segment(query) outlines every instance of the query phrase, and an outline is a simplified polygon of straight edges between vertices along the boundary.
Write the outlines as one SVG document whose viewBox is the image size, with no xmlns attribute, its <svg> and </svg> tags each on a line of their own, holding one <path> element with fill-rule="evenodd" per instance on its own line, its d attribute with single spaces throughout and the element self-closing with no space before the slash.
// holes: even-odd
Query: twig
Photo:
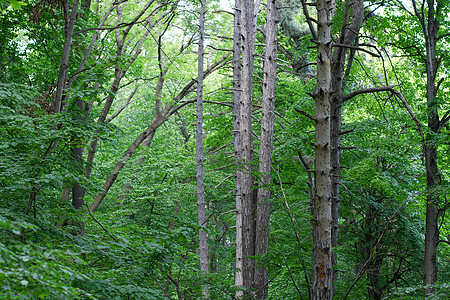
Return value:
<svg viewBox="0 0 450 300">
<path fill-rule="evenodd" d="M 310 120 L 315 121 L 315 118 L 311 115 L 297 108 L 295 108 L 296 111 L 301 114 L 305 116 L 310 119 Z"/>
<path fill-rule="evenodd" d="M 333 47 L 342 47 L 357 50 L 365 52 L 375 57 L 379 58 L 382 57 L 378 54 L 372 52 L 363 48 L 357 46 L 353 46 L 344 44 L 335 43 L 334 42 Z"/>
<path fill-rule="evenodd" d="M 119 241 L 104 227 L 93 215 L 89 209 L 89 208 L 86 203 L 85 205 L 88 213 L 91 217 L 103 230 L 104 231 L 116 242 L 119 243 Z"/>
<path fill-rule="evenodd" d="M 204 171 L 206 172 L 210 172 L 219 170 L 224 169 L 232 165 L 234 165 L 234 163 L 229 163 L 231 164 L 228 164 L 224 166 L 218 167 L 213 169 L 207 170 Z"/>
<path fill-rule="evenodd" d="M 235 174 L 231 174 L 229 175 L 222 180 L 219 184 L 214 187 L 215 188 L 217 188 L 224 183 L 227 179 L 235 176 Z"/>
</svg>

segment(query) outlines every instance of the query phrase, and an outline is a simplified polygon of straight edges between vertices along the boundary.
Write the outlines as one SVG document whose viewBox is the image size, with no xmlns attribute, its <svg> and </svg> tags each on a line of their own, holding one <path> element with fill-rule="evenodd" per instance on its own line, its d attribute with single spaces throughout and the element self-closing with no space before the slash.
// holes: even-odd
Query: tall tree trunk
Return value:
<svg viewBox="0 0 450 300">
<path fill-rule="evenodd" d="M 332 299 L 332 272 L 331 235 L 333 222 L 332 215 L 331 172 L 330 123 L 331 67 L 331 31 L 330 10 L 331 1 L 327 0 L 317 0 L 317 9 L 317 46 L 317 84 L 313 95 L 315 102 L 315 196 L 313 206 L 312 231 L 313 243 L 312 290 L 312 299 L 316 300 L 321 300 Z"/>
<path fill-rule="evenodd" d="M 60 64 L 60 71 L 59 71 L 57 87 L 54 106 L 54 113 L 60 113 L 61 111 L 63 95 L 65 89 L 68 76 L 68 72 L 69 62 L 75 22 L 79 4 L 79 0 L 74 0 L 70 16 L 70 18 L 68 14 L 68 2 L 64 4 L 65 18 L 66 16 L 65 25 L 65 42 L 63 48 L 63 52 Z"/>
<path fill-rule="evenodd" d="M 437 249 L 439 241 L 439 228 L 438 226 L 439 212 L 437 205 L 439 201 L 439 196 L 435 193 L 428 192 L 427 196 L 426 215 L 425 242 L 424 271 L 424 285 L 434 285 L 425 289 L 425 293 L 428 295 L 435 292 L 434 286 L 437 280 Z M 428 126 L 434 134 L 440 133 L 440 123 L 437 110 L 437 104 L 436 73 L 437 69 L 436 48 L 436 43 L 438 24 L 434 25 L 430 19 L 429 23 L 432 27 L 428 27 L 429 35 L 429 40 L 427 43 L 427 98 Z M 425 154 L 426 177 L 427 189 L 430 192 L 436 185 L 440 183 L 440 177 L 437 162 L 437 141 L 435 141 L 433 135 L 428 135 L 426 139 Z"/>
<path fill-rule="evenodd" d="M 424 283 L 426 296 L 435 293 L 435 286 L 437 279 L 437 249 L 439 241 L 439 232 L 438 221 L 440 213 L 438 208 L 439 196 L 430 192 L 436 185 L 440 183 L 440 177 L 437 162 L 437 142 L 434 138 L 434 135 L 440 133 L 440 129 L 446 121 L 444 120 L 439 120 L 438 111 L 437 95 L 438 87 L 436 84 L 436 78 L 439 67 L 440 61 L 436 56 L 439 26 L 438 15 L 442 10 L 442 1 L 427 0 L 427 11 L 424 11 L 423 4 L 421 9 L 418 8 L 415 0 L 413 0 L 413 7 L 416 15 L 421 25 L 425 42 L 426 52 L 427 94 L 426 92 L 427 104 L 427 112 L 428 126 L 433 134 L 426 135 L 425 148 L 425 159 L 427 192 L 426 217 L 425 240 L 424 269 Z"/>
<path fill-rule="evenodd" d="M 80 185 L 79 183 L 75 183 L 72 189 L 72 203 L 73 207 L 77 210 L 83 210 L 84 200 L 85 188 Z M 71 149 L 72 154 L 76 162 L 82 170 L 84 169 L 83 150 L 82 141 L 79 137 L 73 136 L 75 145 Z M 85 118 L 84 103 L 83 99 L 77 99 L 76 104 L 78 112 L 77 111 L 78 116 L 78 120 Z"/>
<path fill-rule="evenodd" d="M 235 0 L 234 22 L 233 51 L 233 137 L 234 153 L 236 169 L 235 180 L 236 202 L 236 233 L 235 246 L 236 244 L 235 285 L 238 288 L 242 288 L 244 283 L 243 280 L 243 251 L 242 230 L 243 226 L 242 215 L 241 179 L 242 173 L 240 167 L 241 152 L 240 145 L 240 106 L 241 84 L 241 31 L 241 22 L 242 0 Z M 237 297 L 242 297 L 243 295 L 242 291 L 238 291 L 236 294 Z"/>
<path fill-rule="evenodd" d="M 253 161 L 252 117 L 252 92 L 256 30 L 255 5 L 253 0 L 243 0 L 242 11 L 242 29 L 241 33 L 242 41 L 242 65 L 241 86 L 242 92 L 240 96 L 240 139 L 242 172 L 240 182 L 241 180 L 242 218 L 243 216 L 242 228 L 243 262 L 243 273 L 244 287 L 249 295 L 253 284 L 254 268 L 254 264 L 252 258 L 255 253 L 254 245 L 255 239 L 255 203 L 253 185 L 254 187 L 254 177 L 252 174 L 254 170 Z"/>
<path fill-rule="evenodd" d="M 262 258 L 267 254 L 269 245 L 270 205 L 270 191 L 272 162 L 273 146 L 273 132 L 274 122 L 276 71 L 277 63 L 277 29 L 278 21 L 277 0 L 269 0 L 267 4 L 266 31 L 266 44 L 264 66 L 264 74 L 262 92 L 263 92 L 262 103 L 261 128 L 261 137 L 259 161 L 259 173 L 262 177 L 259 185 L 257 197 L 256 219 L 255 242 L 255 255 Z M 256 299 L 266 299 L 268 296 L 268 288 L 269 276 L 267 266 L 262 265 L 255 268 L 254 281 L 254 287 L 256 291 Z"/>
<path fill-rule="evenodd" d="M 345 10 L 343 22 L 341 29 L 339 40 L 340 47 L 335 47 L 333 51 L 331 70 L 332 70 L 332 77 L 331 81 L 332 91 L 330 107 L 330 131 L 331 153 L 331 163 L 332 169 L 331 173 L 332 187 L 332 214 L 333 218 L 332 233 L 332 248 L 336 247 L 338 239 L 338 213 L 339 191 L 340 167 L 341 131 L 342 113 L 344 82 L 345 76 L 352 67 L 352 60 L 349 60 L 346 67 L 346 55 L 348 51 L 347 46 L 353 46 L 358 40 L 358 34 L 364 20 L 364 5 L 362 0 L 347 0 Z M 337 256 L 335 252 L 332 252 L 332 262 L 334 267 L 337 263 Z M 337 280 L 337 270 L 333 269 L 333 281 Z M 352 11 L 351 21 L 349 24 L 349 19 L 350 11 Z"/>
<path fill-rule="evenodd" d="M 426 183 L 428 192 L 427 196 L 426 213 L 425 244 L 424 267 L 424 286 L 431 285 L 434 286 L 425 288 L 425 294 L 429 295 L 435 292 L 435 286 L 437 279 L 437 249 L 439 241 L 439 229 L 438 225 L 439 211 L 437 204 L 439 203 L 439 196 L 434 192 L 430 192 L 436 185 L 440 183 L 440 177 L 437 162 L 437 141 L 435 141 L 433 135 L 428 135 L 426 139 L 425 153 Z M 436 56 L 432 57 L 427 51 L 427 76 L 427 99 L 428 121 L 428 126 L 434 134 L 439 133 L 440 122 L 437 111 L 436 95 L 435 80 L 435 76 L 432 70 L 433 64 L 428 65 L 428 62 L 436 63 Z M 435 44 L 429 48 L 435 51 Z"/>
<path fill-rule="evenodd" d="M 204 184 L 203 161 L 204 160 L 203 149 L 203 66 L 204 44 L 205 11 L 206 5 L 206 0 L 201 0 L 201 4 L 199 20 L 199 31 L 198 54 L 198 66 L 197 89 L 197 104 L 196 127 L 196 150 L 197 196 L 197 201 L 198 223 L 200 227 L 206 227 L 206 222 L 205 201 Z M 207 236 L 205 230 L 201 229 L 199 231 L 199 245 L 200 267 L 201 272 L 205 274 L 208 273 L 208 251 Z M 203 295 L 206 299 L 209 294 L 207 285 L 203 285 Z"/>
</svg>

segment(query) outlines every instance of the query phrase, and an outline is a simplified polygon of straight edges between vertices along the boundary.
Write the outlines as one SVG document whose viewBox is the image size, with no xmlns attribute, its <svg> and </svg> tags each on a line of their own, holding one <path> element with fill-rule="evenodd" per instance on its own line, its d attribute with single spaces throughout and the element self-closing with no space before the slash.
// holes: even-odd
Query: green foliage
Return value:
<svg viewBox="0 0 450 300">
<path fill-rule="evenodd" d="M 199 299 L 204 285 L 208 286 L 211 299 L 231 299 L 236 291 L 234 284 L 235 242 L 235 193 L 231 93 L 221 91 L 232 87 L 227 66 L 206 79 L 204 115 L 205 187 L 208 223 L 203 227 L 208 233 L 210 275 L 199 273 L 198 240 L 195 175 L 194 107 L 186 105 L 158 128 L 150 146 L 137 150 L 127 163 L 96 213 L 80 212 L 60 200 L 62 189 L 77 184 L 86 189 L 85 202 L 90 204 L 125 151 L 141 132 L 150 125 L 155 112 L 155 85 L 161 67 L 167 67 L 162 94 L 162 106 L 169 105 L 187 82 L 196 76 L 197 1 L 178 3 L 171 23 L 159 24 L 143 44 L 142 53 L 131 67 L 127 67 L 131 49 L 144 28 L 134 25 L 126 42 L 130 48 L 121 55 L 117 54 L 116 35 L 129 27 L 98 32 L 100 37 L 81 72 L 76 73 L 95 31 L 78 33 L 73 40 L 68 79 L 78 76 L 64 97 L 66 109 L 60 114 L 52 114 L 52 108 L 64 37 L 64 11 L 59 8 L 41 7 L 38 22 L 28 22 L 38 7 L 11 0 L 0 2 L 0 252 L 0 286 L 7 299 Z M 369 299 L 378 291 L 387 299 L 421 299 L 425 200 L 427 193 L 446 195 L 449 190 L 449 130 L 444 126 L 438 135 L 425 129 L 428 142 L 438 145 L 441 182 L 426 192 L 420 140 L 415 123 L 396 99 L 387 93 L 360 96 L 343 103 L 343 131 L 354 130 L 342 136 L 342 147 L 339 214 L 339 245 L 333 250 L 338 254 L 336 298 L 341 298 L 351 289 L 348 299 Z M 314 122 L 306 116 L 314 116 L 314 102 L 310 95 L 315 87 L 314 68 L 304 67 L 315 55 L 299 4 L 284 1 L 280 14 L 279 65 L 277 77 L 274 149 L 269 253 L 263 257 L 254 257 L 256 263 L 267 266 L 270 274 L 269 299 L 308 299 L 312 261 L 311 221 L 308 176 L 299 155 L 314 166 Z M 352 70 L 345 82 L 345 94 L 375 85 L 403 83 L 398 87 L 424 126 L 430 109 L 425 102 L 424 45 L 420 36 L 420 25 L 410 15 L 401 13 L 393 6 L 386 6 L 382 14 L 366 13 L 368 19 L 360 43 L 384 47 L 383 55 L 396 54 L 379 60 L 357 50 Z M 206 64 L 210 65 L 232 43 L 229 39 L 232 16 L 218 13 L 223 2 L 208 3 Z M 262 64 L 257 59 L 254 76 L 254 151 L 259 152 Z M 435 299 L 445 299 L 450 273 L 448 245 L 443 242 L 438 248 L 439 277 Z M 87 180 L 84 165 L 72 155 L 71 149 L 88 145 L 95 138 L 99 140 L 91 177 Z M 81 8 L 74 31 L 97 27 L 107 7 L 99 1 L 91 11 Z M 108 124 L 96 124 L 107 96 L 115 97 L 110 116 L 126 104 L 125 110 Z M 104 26 L 110 27 L 133 20 L 139 6 L 127 5 L 122 20 L 118 21 L 115 9 Z M 444 80 L 433 107 L 444 113 L 448 110 L 448 82 Z M 110 88 L 116 68 L 127 69 L 118 91 L 113 95 Z M 337 1 L 338 8 L 333 19 L 333 32 L 336 36 L 343 20 L 343 1 Z M 446 79 L 448 60 L 444 54 L 437 77 Z M 442 215 L 441 239 L 450 233 L 447 214 Z M 263 36 L 258 34 L 257 58 L 263 54 Z M 440 20 L 442 35 L 448 32 L 448 16 Z M 76 108 L 75 101 L 93 104 L 83 111 Z M 446 49 L 448 42 L 445 36 L 439 42 L 439 50 Z M 258 19 L 258 27 L 265 28 L 263 12 Z M 163 17 L 173 6 L 168 6 L 154 18 Z M 440 197 L 439 208 L 445 208 L 446 198 Z M 134 98 L 127 99 L 135 87 L 139 88 Z M 360 271 L 365 274 L 351 287 Z M 160 53 L 156 43 L 162 32 Z M 192 92 L 183 101 L 196 98 Z"/>
<path fill-rule="evenodd" d="M 39 229 L 37 225 L 18 219 L 27 217 L 18 215 L 13 212 L 2 209 L 0 216 L 0 250 L 1 254 L 0 263 L 0 285 L 2 286 L 3 296 L 9 299 L 71 299 L 83 295 L 88 299 L 93 299 L 90 293 L 81 290 L 72 286 L 72 282 L 74 278 L 85 279 L 86 276 L 77 272 L 75 267 L 86 264 L 79 256 L 81 254 L 72 252 L 69 248 L 54 247 L 51 243 L 36 243 L 30 240 L 24 241 L 26 235 L 31 237 L 37 233 Z"/>
<path fill-rule="evenodd" d="M 14 10 L 19 10 L 23 7 L 22 6 L 26 5 L 26 3 L 22 1 L 12 0 L 1 0 L 0 3 L 0 13 L 3 9 L 7 9 L 9 4 Z"/>
</svg>

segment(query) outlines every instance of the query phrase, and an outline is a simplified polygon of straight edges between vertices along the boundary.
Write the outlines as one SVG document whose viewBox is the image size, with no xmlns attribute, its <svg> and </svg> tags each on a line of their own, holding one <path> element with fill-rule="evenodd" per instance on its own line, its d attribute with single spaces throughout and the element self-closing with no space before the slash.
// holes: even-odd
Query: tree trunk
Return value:
<svg viewBox="0 0 450 300">
<path fill-rule="evenodd" d="M 125 152 L 122 157 L 118 162 L 106 181 L 102 188 L 103 191 L 99 192 L 88 210 L 91 212 L 95 211 L 103 200 L 106 195 L 118 176 L 123 167 L 125 166 L 127 161 L 134 153 L 143 141 L 149 136 L 153 135 L 157 128 L 161 125 L 166 121 L 162 116 L 158 118 L 154 118 L 151 125 L 137 137 L 133 143 L 129 147 Z"/>
<path fill-rule="evenodd" d="M 66 85 L 68 74 L 69 61 L 72 42 L 73 36 L 74 26 L 78 9 L 79 0 L 74 0 L 72 8 L 70 18 L 68 15 L 68 4 L 65 10 L 67 11 L 65 15 L 67 19 L 65 21 L 65 42 L 63 48 L 63 52 L 60 64 L 60 71 L 59 71 L 57 87 L 54 106 L 54 113 L 60 113 L 61 111 L 63 95 Z"/>
<path fill-rule="evenodd" d="M 80 211 L 83 209 L 84 201 L 85 188 L 78 183 L 74 183 L 76 184 L 72 188 L 72 204 L 75 209 Z M 78 137 L 74 136 L 74 141 L 77 145 L 72 146 L 71 151 L 74 158 L 80 169 L 84 169 L 83 151 L 82 140 Z M 77 115 L 78 113 L 78 120 L 85 118 L 84 111 L 84 103 L 82 99 L 77 99 L 76 104 L 78 110 Z"/>
<path fill-rule="evenodd" d="M 427 107 L 428 127 L 434 134 L 430 134 L 426 136 L 425 147 L 425 159 L 427 191 L 425 242 L 424 267 L 424 286 L 431 285 L 425 288 L 425 295 L 432 295 L 435 291 L 435 286 L 437 279 L 437 251 L 439 236 L 439 228 L 438 226 L 439 212 L 437 205 L 440 199 L 438 195 L 429 192 L 440 182 L 440 177 L 437 162 L 437 142 L 434 138 L 434 135 L 440 133 L 441 121 L 439 120 L 438 111 L 436 77 L 439 66 L 439 61 L 436 56 L 437 45 L 439 26 L 438 15 L 442 3 L 432 0 L 427 1 L 428 11 L 426 17 L 423 8 L 419 11 L 415 0 L 412 1 L 416 16 L 420 21 L 423 32 L 426 48 L 427 98 Z"/>
<path fill-rule="evenodd" d="M 353 63 L 350 59 L 346 67 L 346 55 L 348 51 L 347 45 L 352 46 L 357 42 L 360 29 L 364 20 L 364 5 L 362 0 L 347 0 L 342 28 L 340 34 L 339 43 L 345 47 L 335 47 L 333 51 L 332 64 L 331 85 L 334 92 L 331 96 L 330 111 L 331 116 L 330 121 L 331 163 L 332 169 L 331 173 L 332 187 L 332 216 L 333 220 L 332 231 L 332 248 L 337 247 L 338 237 L 338 213 L 339 191 L 340 165 L 341 130 L 342 116 L 343 94 L 344 85 L 343 84 L 345 76 L 344 72 L 347 68 L 347 75 Z M 337 256 L 334 251 L 332 254 L 332 262 L 333 266 L 337 265 Z M 337 280 L 337 270 L 333 269 L 333 281 Z M 351 9 L 353 11 L 350 25 L 348 20 Z"/>
<path fill-rule="evenodd" d="M 321 300 L 332 299 L 332 272 L 331 237 L 333 220 L 332 215 L 331 172 L 330 123 L 331 67 L 331 36 L 330 7 L 331 1 L 325 0 L 317 0 L 318 29 L 317 34 L 317 85 L 313 95 L 315 102 L 315 196 L 313 206 L 312 231 L 313 244 L 312 291 L 312 299 L 316 300 Z"/>
<path fill-rule="evenodd" d="M 131 29 L 136 23 L 132 23 L 143 16 L 155 0 L 149 0 L 139 12 L 130 26 L 123 30 L 124 29 L 117 28 L 115 32 L 116 43 L 117 47 L 115 56 L 120 57 L 131 47 L 132 49 L 129 54 L 132 56 L 126 61 L 125 66 L 116 64 L 115 69 L 115 76 L 109 93 L 97 122 L 100 124 L 108 121 L 105 121 L 113 103 L 121 81 L 129 68 L 135 61 L 141 52 L 142 46 L 152 29 L 164 19 L 163 17 L 159 18 L 156 22 L 150 22 L 153 20 L 150 16 L 154 15 L 164 7 L 159 5 L 149 16 L 143 24 L 147 28 L 135 44 L 131 44 L 131 42 L 136 36 L 135 34 L 126 44 L 125 42 Z M 87 179 L 89 178 L 91 173 L 98 141 L 95 137 L 90 144 L 86 165 L 87 165 L 86 172 Z M 116 9 L 117 15 L 116 25 L 118 26 L 122 23 L 123 11 L 126 4 L 122 4 Z M 166 14 L 170 13 L 175 8 L 171 8 Z M 99 129 L 95 132 L 98 133 Z"/>
<path fill-rule="evenodd" d="M 197 201 L 198 223 L 200 227 L 206 227 L 206 222 L 205 201 L 204 184 L 203 161 L 204 160 L 203 151 L 203 66 L 204 44 L 204 29 L 206 0 L 201 0 L 201 4 L 199 20 L 199 30 L 198 53 L 197 101 L 196 128 L 196 150 L 197 196 Z M 202 273 L 207 274 L 208 272 L 208 251 L 207 236 L 205 230 L 201 229 L 199 231 L 199 245 L 200 269 Z M 203 297 L 207 298 L 209 294 L 207 285 L 203 285 Z"/>
<path fill-rule="evenodd" d="M 240 106 L 241 84 L 241 32 L 241 15 L 242 5 L 241 0 L 235 0 L 234 22 L 233 51 L 233 137 L 234 153 L 236 169 L 235 179 L 236 201 L 236 238 L 235 243 L 236 247 L 235 284 L 236 288 L 242 288 L 244 283 L 243 280 L 243 260 L 242 221 L 241 177 L 242 173 L 240 167 L 241 152 L 240 147 Z M 237 297 L 242 297 L 243 293 L 239 290 L 236 294 Z"/>
<path fill-rule="evenodd" d="M 242 41 L 242 71 L 241 84 L 242 92 L 240 96 L 240 139 L 242 172 L 240 180 L 241 184 L 242 214 L 243 221 L 242 226 L 243 264 L 243 283 L 248 295 L 253 284 L 254 268 L 254 264 L 251 257 L 255 255 L 254 241 L 255 243 L 255 203 L 253 187 L 254 185 L 254 177 L 252 174 L 254 170 L 253 163 L 252 115 L 252 92 L 254 61 L 254 55 L 256 32 L 255 6 L 253 0 L 244 0 L 242 7 L 242 29 L 241 33 Z"/>
<path fill-rule="evenodd" d="M 432 141 L 433 137 L 426 139 L 425 153 L 426 181 L 428 193 L 427 195 L 426 214 L 425 243 L 424 266 L 424 286 L 433 285 L 430 287 L 425 287 L 425 295 L 432 295 L 435 291 L 435 285 L 437 281 L 437 249 L 439 241 L 439 226 L 438 228 L 439 210 L 437 206 L 440 197 L 434 192 L 430 192 L 436 185 L 440 183 L 440 177 L 437 162 L 437 148 L 436 141 Z M 431 96 L 434 91 L 434 84 L 429 86 L 427 93 L 427 103 L 429 113 L 428 118 L 428 125 L 433 133 L 439 133 L 437 129 L 439 126 L 439 117 L 438 119 L 435 103 L 435 96 Z M 430 93 L 430 98 L 428 95 Z"/>
<path fill-rule="evenodd" d="M 275 90 L 277 50 L 277 29 L 278 21 L 277 0 L 269 0 L 267 4 L 266 39 L 266 45 L 264 65 L 264 75 L 262 91 L 263 95 L 262 100 L 261 131 L 261 137 L 259 163 L 259 173 L 262 177 L 259 185 L 257 197 L 256 221 L 255 244 L 255 254 L 258 258 L 262 258 L 267 254 L 269 245 L 270 205 L 270 191 L 272 162 L 273 144 L 274 111 L 275 107 Z M 256 299 L 266 299 L 268 296 L 268 288 L 269 276 L 267 266 L 262 265 L 255 268 L 254 281 L 254 287 L 256 291 Z"/>
</svg>

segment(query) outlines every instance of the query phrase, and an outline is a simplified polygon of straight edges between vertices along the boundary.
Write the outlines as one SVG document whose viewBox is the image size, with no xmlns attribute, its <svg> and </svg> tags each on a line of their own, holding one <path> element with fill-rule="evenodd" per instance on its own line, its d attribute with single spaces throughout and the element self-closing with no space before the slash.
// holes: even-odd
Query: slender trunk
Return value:
<svg viewBox="0 0 450 300">
<path fill-rule="evenodd" d="M 254 264 L 252 258 L 255 253 L 255 203 L 253 186 L 254 186 L 253 150 L 252 127 L 252 91 L 254 60 L 254 54 L 256 33 L 255 12 L 255 6 L 253 0 L 244 0 L 242 7 L 242 29 L 241 33 L 242 41 L 242 73 L 241 82 L 242 92 L 240 98 L 240 135 L 241 161 L 243 171 L 241 175 L 242 218 L 243 272 L 244 287 L 249 295 L 253 284 L 254 268 Z"/>
<path fill-rule="evenodd" d="M 74 183 L 76 184 L 72 188 L 72 203 L 73 207 L 77 210 L 83 210 L 84 200 L 85 188 L 78 183 Z M 84 169 L 83 156 L 83 151 L 82 140 L 78 137 L 74 136 L 74 140 L 75 144 L 71 149 L 72 154 L 74 158 L 80 169 Z M 81 99 L 77 99 L 76 104 L 78 112 L 77 111 L 78 116 L 78 120 L 85 118 L 84 111 L 84 103 Z M 84 171 L 83 174 L 84 176 Z"/>
<path fill-rule="evenodd" d="M 332 299 L 332 263 L 331 252 L 332 212 L 331 178 L 330 119 L 331 70 L 331 37 L 330 6 L 331 2 L 327 0 L 317 0 L 318 29 L 317 36 L 317 85 L 314 92 L 315 108 L 315 197 L 313 205 L 312 231 L 313 243 L 313 265 L 312 272 L 313 276 L 312 289 L 312 299 L 316 300 L 321 300 Z"/>
<path fill-rule="evenodd" d="M 167 120 L 161 116 L 160 118 L 154 118 L 151 125 L 137 137 L 133 143 L 129 147 L 125 152 L 122 157 L 118 162 L 106 181 L 102 188 L 102 191 L 98 193 L 96 197 L 91 205 L 89 209 L 90 212 L 95 211 L 103 200 L 106 195 L 118 176 L 123 167 L 125 166 L 127 161 L 134 153 L 144 140 L 148 138 L 149 136 L 153 136 L 158 127 L 163 124 Z"/>
<path fill-rule="evenodd" d="M 136 38 L 136 34 L 125 43 L 129 33 L 133 26 L 134 25 L 129 26 L 124 29 L 117 28 L 115 32 L 116 46 L 117 44 L 116 56 L 120 57 L 131 47 L 133 48 L 130 52 L 131 56 L 126 62 L 126 66 L 116 65 L 115 68 L 115 75 L 110 92 L 105 102 L 105 104 L 99 117 L 97 123 L 104 123 L 113 103 L 121 81 L 129 68 L 135 61 L 140 54 L 144 43 L 151 31 L 163 18 L 159 18 L 156 22 L 152 22 L 152 16 L 162 9 L 163 6 L 158 6 L 147 18 L 143 25 L 147 28 L 142 35 L 134 45 L 130 43 Z M 92 167 L 98 142 L 98 138 L 94 138 L 90 144 L 86 165 L 87 165 L 86 171 L 86 175 L 88 179 L 92 171 Z M 133 21 L 136 21 L 145 14 L 155 0 L 149 0 L 136 16 Z M 117 26 L 122 23 L 123 12 L 125 4 L 117 6 L 117 17 L 116 24 Z M 99 133 L 98 129 L 95 133 Z"/>
<path fill-rule="evenodd" d="M 266 45 L 264 65 L 263 93 L 262 104 L 261 127 L 261 138 L 259 162 L 259 173 L 262 177 L 259 185 L 257 197 L 256 221 L 255 244 L 255 255 L 262 259 L 267 254 L 269 245 L 270 205 L 270 191 L 272 163 L 275 98 L 276 63 L 277 55 L 277 25 L 278 21 L 277 4 L 277 0 L 269 0 L 267 4 L 266 39 Z M 267 266 L 262 265 L 255 268 L 254 281 L 254 287 L 257 292 L 256 299 L 266 299 L 268 296 L 268 288 L 269 276 Z"/>
<path fill-rule="evenodd" d="M 346 55 L 349 49 L 345 47 L 338 47 L 333 50 L 332 64 L 331 85 L 334 92 L 331 96 L 330 109 L 330 132 L 331 154 L 332 206 L 332 217 L 333 221 L 332 230 L 332 248 L 337 247 L 338 237 L 338 213 L 339 191 L 340 165 L 341 129 L 342 117 L 343 93 L 344 88 L 343 84 L 345 77 L 344 70 L 347 69 L 346 73 L 351 69 L 352 63 L 350 59 L 346 67 Z M 362 0 L 347 0 L 343 23 L 339 40 L 339 44 L 351 46 L 358 41 L 358 34 L 361 28 L 364 18 L 364 5 Z M 337 256 L 335 252 L 332 252 L 332 262 L 333 266 L 337 266 Z M 333 281 L 337 281 L 337 270 L 333 269 Z M 352 8 L 351 24 L 348 21 L 351 9 Z"/>
<path fill-rule="evenodd" d="M 434 137 L 434 133 L 426 137 L 425 152 L 426 179 L 428 194 L 427 194 L 426 217 L 425 240 L 424 269 L 424 286 L 432 285 L 424 289 L 427 296 L 435 292 L 435 285 L 437 281 L 437 250 L 439 238 L 439 228 L 438 226 L 439 212 L 437 205 L 440 199 L 436 193 L 430 192 L 436 185 L 440 183 L 440 177 L 437 162 L 437 142 Z M 431 131 L 436 134 L 440 133 L 441 126 L 438 113 L 436 77 L 439 66 L 438 58 L 436 57 L 437 39 L 439 28 L 438 14 L 440 10 L 438 6 L 442 5 L 432 0 L 428 0 L 428 14 L 426 19 L 418 17 L 422 25 L 426 48 L 427 98 L 428 126 Z"/>
<path fill-rule="evenodd" d="M 197 184 L 197 201 L 198 223 L 200 227 L 206 227 L 205 196 L 204 190 L 203 155 L 203 66 L 204 44 L 204 28 L 206 0 L 201 0 L 201 4 L 199 22 L 198 62 L 197 103 L 196 128 L 196 162 Z M 199 231 L 199 245 L 200 269 L 202 273 L 207 274 L 208 272 L 208 251 L 207 236 L 205 230 L 201 229 Z M 207 298 L 209 294 L 207 285 L 203 285 L 203 297 Z"/>
<path fill-rule="evenodd" d="M 439 229 L 438 225 L 439 211 L 437 204 L 439 201 L 439 196 L 434 192 L 428 192 L 427 196 L 426 213 L 425 243 L 424 266 L 424 286 L 431 285 L 430 287 L 425 287 L 425 295 L 432 295 L 435 291 L 435 285 L 437 281 L 437 250 L 439 238 Z M 432 141 L 433 137 L 429 138 L 429 135 L 426 139 L 425 154 L 426 180 L 427 190 L 431 191 L 436 185 L 440 183 L 440 177 L 437 162 L 437 148 L 436 141 Z M 436 91 L 434 87 L 434 76 L 432 76 L 428 83 L 427 97 L 428 109 L 428 127 L 435 133 L 439 133 L 439 129 L 440 122 L 437 114 L 436 103 Z"/>
<path fill-rule="evenodd" d="M 234 24 L 233 63 L 233 137 L 234 153 L 236 169 L 235 179 L 236 201 L 236 238 L 235 243 L 236 247 L 235 284 L 236 288 L 242 288 L 244 283 L 243 280 L 243 261 L 242 220 L 242 209 L 241 186 L 241 179 L 242 173 L 240 167 L 241 152 L 240 147 L 240 106 L 241 84 L 241 48 L 241 15 L 242 5 L 241 0 L 235 0 Z M 236 294 L 237 297 L 242 297 L 243 295 L 242 291 L 238 291 Z"/>
<path fill-rule="evenodd" d="M 165 79 L 165 75 L 168 69 L 163 67 L 161 62 L 160 67 L 160 72 L 156 86 L 155 97 L 155 115 L 161 116 L 162 91 L 164 84 Z M 137 169 L 133 170 L 133 171 L 129 179 L 129 182 L 125 183 L 123 187 L 124 191 L 119 197 L 121 203 L 124 201 L 132 188 L 132 184 L 136 177 L 136 173 L 140 172 L 141 167 L 144 163 L 146 159 L 145 154 L 138 159 L 137 164 Z M 153 139 L 155 132 L 153 132 L 147 137 L 145 139 L 142 143 L 142 148 L 149 148 Z"/>
<path fill-rule="evenodd" d="M 70 54 L 75 22 L 78 9 L 79 0 L 74 0 L 69 20 L 66 20 L 65 31 L 65 42 L 63 48 L 63 52 L 60 64 L 60 69 L 58 77 L 57 89 L 56 94 L 54 106 L 54 113 L 61 113 L 62 100 L 67 80 Z"/>
</svg>

